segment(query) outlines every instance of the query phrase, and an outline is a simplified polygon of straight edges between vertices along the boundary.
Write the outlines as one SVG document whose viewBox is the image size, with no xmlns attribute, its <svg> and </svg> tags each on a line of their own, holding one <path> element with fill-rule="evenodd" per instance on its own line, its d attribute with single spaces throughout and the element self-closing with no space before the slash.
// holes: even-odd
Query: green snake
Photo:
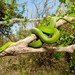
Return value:
<svg viewBox="0 0 75 75">
<path fill-rule="evenodd" d="M 49 23 L 48 24 L 44 22 L 45 23 L 41 23 L 44 24 L 36 27 L 37 28 L 32 28 L 31 31 L 33 34 L 37 35 L 39 39 L 31 42 L 31 44 L 30 42 L 28 46 L 35 48 L 41 47 L 43 44 L 44 43 L 48 43 L 46 44 L 58 42 L 56 41 L 59 40 L 60 35 L 60 31 L 56 28 L 55 27 L 56 22 L 61 19 L 65 20 L 66 21 L 71 24 L 75 24 L 75 23 L 71 22 L 68 20 L 62 17 L 51 17 L 53 18 L 47 17 L 49 20 L 48 19 Z M 52 35 L 52 37 L 49 37 L 47 36 Z M 46 24 L 47 24 L 47 25 L 46 26 Z"/>
<path fill-rule="evenodd" d="M 34 41 L 30 43 L 29 44 L 30 47 L 32 47 L 36 48 L 41 47 L 43 43 L 49 43 L 47 44 L 57 42 L 58 38 L 59 40 L 60 35 L 60 31 L 56 28 L 55 29 L 56 20 L 57 22 L 58 18 L 53 18 L 55 17 L 51 18 L 51 20 L 49 17 L 49 21 L 47 22 L 49 22 L 46 26 L 44 21 L 43 25 L 44 23 L 44 25 L 37 26 L 36 28 L 32 28 L 31 31 L 32 33 L 37 35 L 39 38 L 39 39 Z M 52 37 L 48 37 L 48 35 L 52 35 Z"/>
</svg>

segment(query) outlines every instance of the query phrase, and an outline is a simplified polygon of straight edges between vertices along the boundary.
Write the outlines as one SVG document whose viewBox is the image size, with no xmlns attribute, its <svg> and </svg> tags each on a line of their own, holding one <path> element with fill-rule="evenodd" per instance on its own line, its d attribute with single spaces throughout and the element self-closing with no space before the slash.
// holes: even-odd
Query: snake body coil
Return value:
<svg viewBox="0 0 75 75">
<path fill-rule="evenodd" d="M 38 28 L 34 28 L 30 31 L 35 34 L 42 40 L 42 42 L 45 42 L 45 43 L 53 43 L 56 42 L 59 39 L 60 34 L 59 31 L 56 28 L 51 28 L 49 29 L 48 27 L 47 28 L 45 27 L 42 28 L 42 30 L 38 29 Z M 52 34 L 53 36 L 50 38 L 44 35 L 44 33 L 47 33 L 47 34 Z M 47 31 L 46 32 L 44 31 L 44 29 L 46 30 L 48 30 L 48 33 L 47 33 Z M 43 29 L 43 28 L 45 28 Z M 43 32 L 45 32 L 43 33 Z"/>
</svg>

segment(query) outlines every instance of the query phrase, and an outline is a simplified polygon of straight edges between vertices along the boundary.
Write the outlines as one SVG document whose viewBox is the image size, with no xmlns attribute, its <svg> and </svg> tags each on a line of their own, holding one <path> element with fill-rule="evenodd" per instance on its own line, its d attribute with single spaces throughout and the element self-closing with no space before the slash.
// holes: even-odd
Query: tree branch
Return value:
<svg viewBox="0 0 75 75">
<path fill-rule="evenodd" d="M 22 22 L 36 22 L 42 20 L 43 18 L 31 19 L 27 20 L 23 18 L 14 18 L 12 19 L 11 19 L 7 21 L 0 21 L 0 25 L 12 24 Z M 61 19 L 56 23 L 56 27 L 60 26 L 65 23 L 67 22 Z M 69 20 L 70 21 L 75 21 L 75 17 L 64 17 L 64 18 Z"/>
<path fill-rule="evenodd" d="M 30 36 L 26 37 L 26 38 L 15 43 L 11 45 L 5 50 L 1 53 L 0 52 L 0 56 L 7 56 L 20 54 L 27 53 L 41 52 L 51 52 L 49 51 L 54 50 L 54 52 L 68 52 L 72 53 L 73 51 L 74 49 L 75 51 L 75 44 L 73 45 L 72 45 L 65 47 L 48 47 L 34 48 L 28 47 L 28 43 L 29 43 L 35 39 L 38 38 L 33 34 Z"/>
<path fill-rule="evenodd" d="M 23 18 L 14 18 L 12 19 L 11 19 L 7 21 L 0 21 L 0 25 L 12 24 L 22 22 L 34 22 L 42 20 L 43 18 L 31 19 L 27 20 Z"/>
<path fill-rule="evenodd" d="M 56 23 L 56 27 L 58 27 L 68 22 L 62 19 L 61 19 Z M 69 17 L 65 16 L 64 18 L 70 21 L 75 21 L 75 17 Z"/>
</svg>

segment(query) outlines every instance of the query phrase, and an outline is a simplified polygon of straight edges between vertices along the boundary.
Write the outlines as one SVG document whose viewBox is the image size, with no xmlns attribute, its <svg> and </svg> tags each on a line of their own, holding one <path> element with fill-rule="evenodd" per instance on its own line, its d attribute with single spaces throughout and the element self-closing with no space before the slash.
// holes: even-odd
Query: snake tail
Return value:
<svg viewBox="0 0 75 75">
<path fill-rule="evenodd" d="M 4 50 L 10 46 L 10 45 L 14 43 L 15 42 L 8 42 L 1 47 L 0 48 L 0 52 L 4 51 Z"/>
</svg>

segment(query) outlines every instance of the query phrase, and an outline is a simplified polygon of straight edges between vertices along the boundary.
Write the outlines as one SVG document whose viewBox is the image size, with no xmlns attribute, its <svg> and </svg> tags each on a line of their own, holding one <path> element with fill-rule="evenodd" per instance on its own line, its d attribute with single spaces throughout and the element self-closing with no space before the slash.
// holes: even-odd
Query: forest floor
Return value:
<svg viewBox="0 0 75 75">
<path fill-rule="evenodd" d="M 15 56 L 11 56 L 1 57 L 0 60 L 0 75 L 75 75 L 75 74 L 71 73 L 70 72 L 68 64 L 65 60 L 65 58 L 61 58 L 59 59 L 51 58 L 49 55 L 51 54 L 47 53 L 41 53 L 41 57 L 40 54 L 40 53 L 36 54 L 26 54 Z M 47 56 L 44 56 L 45 55 Z"/>
</svg>

